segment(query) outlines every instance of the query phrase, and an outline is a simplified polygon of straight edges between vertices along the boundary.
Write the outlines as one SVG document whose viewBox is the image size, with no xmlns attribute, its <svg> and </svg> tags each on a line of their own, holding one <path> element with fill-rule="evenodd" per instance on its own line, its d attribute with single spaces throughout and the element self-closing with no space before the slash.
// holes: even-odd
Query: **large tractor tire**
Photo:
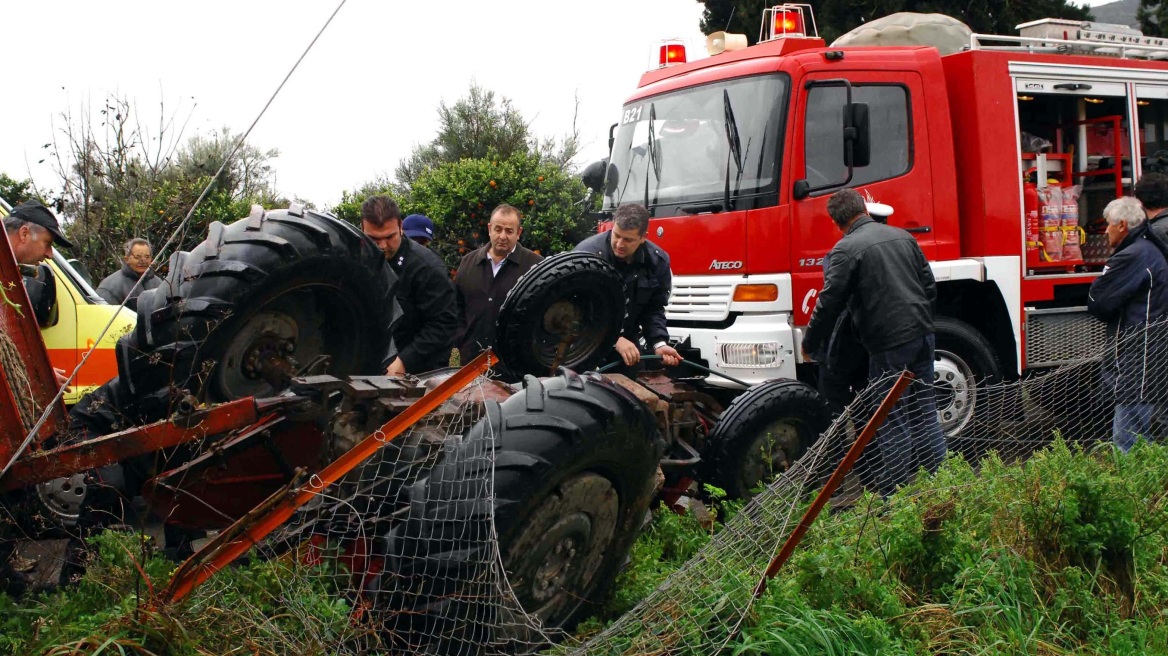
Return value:
<svg viewBox="0 0 1168 656">
<path fill-rule="evenodd" d="M 767 484 L 794 464 L 831 423 L 831 410 L 815 389 L 802 382 L 786 379 L 776 379 L 756 385 L 734 399 L 715 426 L 709 439 L 713 455 L 715 484 L 723 488 L 731 498 L 750 498 L 756 489 Z"/>
<path fill-rule="evenodd" d="M 396 278 L 377 247 L 354 227 L 334 217 L 299 208 L 265 212 L 256 205 L 250 217 L 225 225 L 214 221 L 209 227 L 207 239 L 190 252 L 176 253 L 170 260 L 170 269 L 161 286 L 140 296 L 136 329 L 118 342 L 118 367 L 123 384 L 147 416 L 164 416 L 174 398 L 185 395 L 211 402 L 276 394 L 291 377 L 327 357 L 329 364 L 316 370 L 340 376 L 377 373 L 390 354 L 390 329 L 399 312 L 393 295 Z"/>
<path fill-rule="evenodd" d="M 625 297 L 622 278 L 613 267 L 597 255 L 581 252 L 566 252 L 543 260 L 526 273 L 509 293 L 501 308 L 497 322 L 496 351 L 507 368 L 517 375 L 547 376 L 560 367 L 581 371 L 593 369 L 610 353 L 620 334 L 625 314 Z"/>
<path fill-rule="evenodd" d="M 545 630 L 568 629 L 594 609 L 594 604 L 608 589 L 624 563 L 646 515 L 655 490 L 654 473 L 664 448 L 653 418 L 633 395 L 595 374 L 581 376 L 564 370 L 559 377 L 541 380 L 527 376 L 524 390 L 501 403 L 487 402 L 486 416 L 463 437 L 447 439 L 442 460 L 403 491 L 409 518 L 393 528 L 388 540 L 388 575 L 383 580 L 379 606 L 394 615 L 397 627 L 429 644 L 398 644 L 396 648 L 428 653 L 477 653 L 478 645 L 492 644 L 506 651 L 534 650 L 543 639 L 501 602 L 503 591 L 491 573 L 496 559 L 491 540 L 495 535 L 508 582 L 524 612 L 537 618 Z"/>
</svg>

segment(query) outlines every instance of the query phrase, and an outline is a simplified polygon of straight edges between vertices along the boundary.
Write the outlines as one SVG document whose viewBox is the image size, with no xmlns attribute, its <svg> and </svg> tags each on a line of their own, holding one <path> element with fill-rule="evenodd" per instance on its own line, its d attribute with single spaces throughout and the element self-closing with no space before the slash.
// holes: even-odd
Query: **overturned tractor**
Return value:
<svg viewBox="0 0 1168 656">
<path fill-rule="evenodd" d="M 37 417 L 53 397 L 52 373 L 29 312 L 19 312 L 20 300 L 3 308 L 5 347 L 0 390 L 0 458 L 10 466 L 0 483 L 15 521 L 1 537 L 0 558 L 7 559 L 22 537 L 69 527 L 82 532 L 121 522 L 137 496 L 168 526 L 167 539 L 180 554 L 193 536 L 214 536 L 179 569 L 168 595 L 175 599 L 253 546 L 272 556 L 291 553 L 311 562 L 328 555 L 344 565 L 355 607 L 392 615 L 394 628 L 379 635 L 383 647 L 442 653 L 470 643 L 535 647 L 582 619 L 618 574 L 658 492 L 670 499 L 692 493 L 701 479 L 743 496 L 797 459 L 829 422 L 829 411 L 809 387 L 792 381 L 764 383 L 724 407 L 680 372 L 648 371 L 633 377 L 591 372 L 615 342 L 623 313 L 621 279 L 594 255 L 572 253 L 547 259 L 524 277 L 509 296 L 499 319 L 500 356 L 525 379 L 514 386 L 483 376 L 494 357 L 488 352 L 462 368 L 400 378 L 379 375 L 394 352 L 389 329 L 397 314 L 393 275 L 379 250 L 360 231 L 334 217 L 299 208 L 266 212 L 257 207 L 249 217 L 228 225 L 214 223 L 198 248 L 171 256 L 163 285 L 140 296 L 136 329 L 118 342 L 118 377 L 82 400 L 68 416 L 52 406 L 42 427 L 31 435 Z M 524 616 L 491 636 L 468 636 L 460 626 L 510 613 Z M 508 604 L 478 590 L 498 562 L 505 573 Z M 0 271 L 11 296 L 19 273 L 6 249 L 0 255 Z"/>
</svg>

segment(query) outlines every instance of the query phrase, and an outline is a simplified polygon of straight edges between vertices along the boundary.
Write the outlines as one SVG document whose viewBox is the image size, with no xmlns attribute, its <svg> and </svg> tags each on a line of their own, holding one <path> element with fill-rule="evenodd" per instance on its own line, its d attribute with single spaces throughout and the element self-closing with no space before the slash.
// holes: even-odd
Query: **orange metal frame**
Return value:
<svg viewBox="0 0 1168 656">
<path fill-rule="evenodd" d="M 6 465 L 24 441 L 27 433 L 19 415 L 16 394 L 31 394 L 38 409 L 43 409 L 52 401 L 59 390 L 38 325 L 32 313 L 31 304 L 23 285 L 23 278 L 8 240 L 0 238 L 0 283 L 3 293 L 0 303 L 0 329 L 13 343 L 19 353 L 27 375 L 27 386 L 19 390 L 14 389 L 15 374 L 0 367 L 0 469 Z M 57 403 L 36 437 L 42 441 L 67 425 L 63 403 Z"/>
<path fill-rule="evenodd" d="M 155 423 L 49 450 L 40 451 L 25 455 L 16 461 L 0 483 L 0 489 L 9 490 L 91 469 L 127 458 L 222 434 L 255 424 L 260 418 L 255 399 L 249 397 L 217 405 L 179 420 Z M 262 420 L 270 421 L 271 414 Z"/>
<path fill-rule="evenodd" d="M 288 520 L 298 508 L 304 505 L 370 457 L 379 449 L 400 435 L 486 371 L 497 359 L 489 349 L 430 392 L 317 474 L 313 475 L 303 484 L 294 483 L 277 492 L 221 533 L 202 549 L 179 567 L 161 598 L 163 602 L 176 602 L 187 596 L 192 590 L 245 553 Z"/>
</svg>

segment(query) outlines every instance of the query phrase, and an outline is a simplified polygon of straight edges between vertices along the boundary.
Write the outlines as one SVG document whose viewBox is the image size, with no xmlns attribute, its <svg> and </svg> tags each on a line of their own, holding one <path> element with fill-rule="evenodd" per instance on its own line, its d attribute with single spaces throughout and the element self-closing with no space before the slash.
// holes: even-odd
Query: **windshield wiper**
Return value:
<svg viewBox="0 0 1168 656">
<path fill-rule="evenodd" d="M 734 209 L 730 194 L 730 183 L 729 168 L 732 157 L 737 167 L 737 179 L 740 179 L 743 168 L 742 161 L 741 142 L 727 89 L 723 89 L 724 119 L 727 139 L 729 146 L 725 174 L 724 199 L 724 205 L 729 211 Z"/>
<path fill-rule="evenodd" d="M 660 185 L 660 163 L 657 156 L 657 143 L 655 133 L 655 104 L 651 103 L 648 122 L 648 140 L 647 144 L 648 154 L 648 160 L 646 164 L 644 191 L 644 206 L 648 209 L 650 208 L 649 189 L 649 171 L 651 167 L 658 184 L 654 188 L 655 195 Z"/>
</svg>

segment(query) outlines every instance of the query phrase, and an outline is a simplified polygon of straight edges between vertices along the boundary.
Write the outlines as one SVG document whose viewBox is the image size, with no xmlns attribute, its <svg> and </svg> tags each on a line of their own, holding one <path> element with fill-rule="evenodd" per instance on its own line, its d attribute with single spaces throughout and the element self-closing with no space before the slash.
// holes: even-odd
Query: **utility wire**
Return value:
<svg viewBox="0 0 1168 656">
<path fill-rule="evenodd" d="M 185 229 L 192 216 L 225 169 L 231 164 L 238 151 L 284 87 L 287 82 L 348 0 L 341 0 L 337 6 L 289 70 L 248 128 L 238 139 L 218 170 L 210 180 L 183 219 L 159 250 L 159 256 L 167 249 Z M 94 342 L 94 346 L 85 353 L 79 363 L 62 385 L 53 399 L 47 406 L 20 446 L 0 472 L 1 480 L 31 443 L 50 415 L 54 406 L 60 402 L 67 388 L 109 330 L 120 312 L 115 312 Z M 136 282 L 127 295 L 127 299 L 141 284 L 146 272 Z M 118 308 L 125 307 L 125 298 Z"/>
</svg>

